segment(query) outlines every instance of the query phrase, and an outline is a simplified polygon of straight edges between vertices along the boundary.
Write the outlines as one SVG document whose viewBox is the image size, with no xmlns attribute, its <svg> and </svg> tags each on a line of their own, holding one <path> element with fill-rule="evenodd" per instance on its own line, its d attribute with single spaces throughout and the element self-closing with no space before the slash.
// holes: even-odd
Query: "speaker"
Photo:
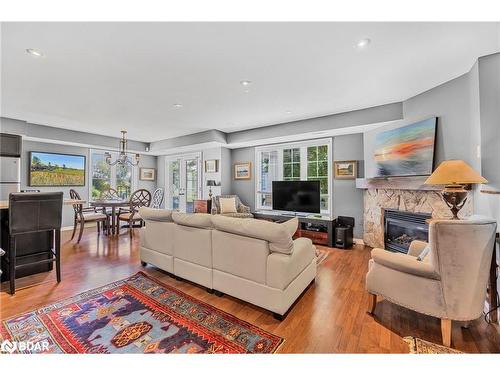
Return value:
<svg viewBox="0 0 500 375">
<path fill-rule="evenodd" d="M 353 247 L 353 229 L 355 222 L 354 218 L 350 217 L 340 216 L 337 219 L 334 234 L 335 232 L 335 247 L 345 249 Z"/>
</svg>

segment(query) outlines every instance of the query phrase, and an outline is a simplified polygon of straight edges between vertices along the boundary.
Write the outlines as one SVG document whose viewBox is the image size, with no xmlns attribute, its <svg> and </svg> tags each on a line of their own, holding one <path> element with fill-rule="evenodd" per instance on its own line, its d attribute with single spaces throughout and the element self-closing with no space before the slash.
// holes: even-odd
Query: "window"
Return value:
<svg viewBox="0 0 500 375">
<path fill-rule="evenodd" d="M 320 181 L 320 186 L 321 212 L 327 214 L 331 213 L 331 180 L 332 176 L 331 171 L 331 139 L 313 140 L 312 141 L 260 147 L 256 148 L 256 202 L 257 209 L 272 209 L 272 181 L 277 180 L 291 181 L 308 180 L 316 180 Z"/>
<path fill-rule="evenodd" d="M 328 210 L 328 196 L 329 198 L 328 189 L 329 173 L 328 150 L 328 145 L 322 145 L 320 146 L 313 146 L 307 147 L 307 180 L 316 180 L 320 181 L 320 204 L 321 210 Z"/>
<path fill-rule="evenodd" d="M 92 180 L 90 186 L 91 191 L 90 195 L 92 199 L 97 199 L 106 190 L 110 188 L 116 189 L 120 197 L 128 198 L 134 189 L 135 183 L 134 177 L 136 176 L 136 167 L 120 165 L 111 166 L 106 163 L 105 158 L 105 151 L 97 150 L 91 150 L 91 162 L 92 170 L 90 174 Z M 111 152 L 112 158 L 114 161 L 117 156 L 117 152 Z"/>
</svg>

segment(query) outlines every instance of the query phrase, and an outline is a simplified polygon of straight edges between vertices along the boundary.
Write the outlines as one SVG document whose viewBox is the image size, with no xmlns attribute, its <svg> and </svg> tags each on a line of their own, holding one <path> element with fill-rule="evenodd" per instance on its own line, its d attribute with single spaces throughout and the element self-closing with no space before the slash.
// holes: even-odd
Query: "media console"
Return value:
<svg viewBox="0 0 500 375">
<path fill-rule="evenodd" d="M 327 217 L 316 217 L 313 215 L 303 216 L 285 213 L 281 213 L 274 211 L 259 211 L 252 213 L 256 219 L 267 220 L 277 222 L 283 222 L 295 217 L 298 217 L 299 225 L 294 237 L 303 237 L 310 238 L 313 243 L 330 247 L 335 247 L 334 232 L 336 219 Z"/>
</svg>

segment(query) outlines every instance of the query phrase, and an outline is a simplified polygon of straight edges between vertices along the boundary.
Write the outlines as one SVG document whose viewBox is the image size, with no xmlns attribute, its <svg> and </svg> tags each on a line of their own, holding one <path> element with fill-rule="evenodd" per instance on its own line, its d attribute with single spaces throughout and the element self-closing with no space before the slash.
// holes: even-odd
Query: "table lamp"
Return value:
<svg viewBox="0 0 500 375">
<path fill-rule="evenodd" d="M 207 180 L 206 182 L 206 186 L 210 187 L 209 188 L 209 198 L 211 201 L 212 197 L 212 186 L 217 186 L 216 181 L 214 180 Z"/>
<path fill-rule="evenodd" d="M 475 184 L 483 184 L 489 182 L 475 171 L 466 163 L 462 160 L 447 160 L 442 162 L 425 182 L 425 184 L 434 185 L 445 185 L 445 186 L 441 193 L 444 201 L 450 209 L 453 215 L 453 219 L 458 220 L 457 214 L 464 205 L 467 199 L 468 189 L 466 189 L 466 185 Z"/>
</svg>

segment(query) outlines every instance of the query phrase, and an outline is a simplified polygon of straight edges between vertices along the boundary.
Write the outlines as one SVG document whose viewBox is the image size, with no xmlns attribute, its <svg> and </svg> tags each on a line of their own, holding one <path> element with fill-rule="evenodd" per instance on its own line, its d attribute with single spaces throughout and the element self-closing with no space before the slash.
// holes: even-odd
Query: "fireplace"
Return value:
<svg viewBox="0 0 500 375">
<path fill-rule="evenodd" d="M 418 213 L 402 211 L 390 209 L 384 209 L 384 235 L 385 249 L 403 253 L 407 253 L 411 242 L 414 240 L 428 241 L 428 225 L 426 220 L 432 217 L 430 213 Z"/>
</svg>

